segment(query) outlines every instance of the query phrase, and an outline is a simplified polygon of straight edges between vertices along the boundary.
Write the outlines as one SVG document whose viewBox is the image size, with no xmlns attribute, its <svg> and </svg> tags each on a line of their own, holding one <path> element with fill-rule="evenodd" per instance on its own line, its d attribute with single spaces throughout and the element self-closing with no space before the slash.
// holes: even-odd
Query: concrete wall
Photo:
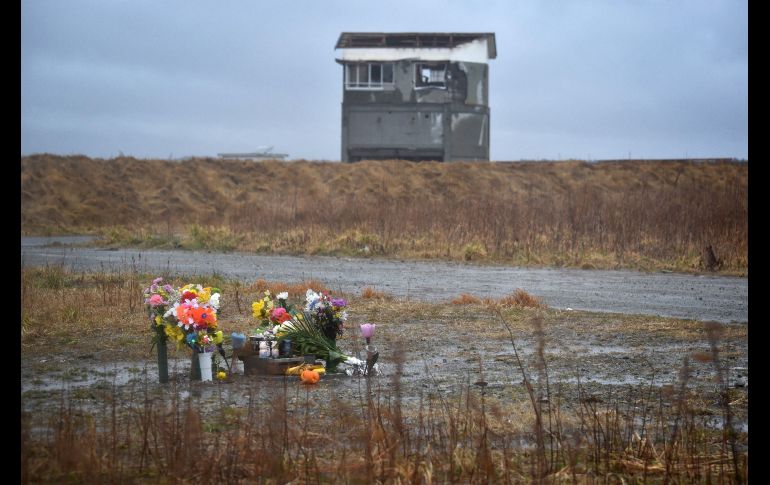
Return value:
<svg viewBox="0 0 770 485">
<path fill-rule="evenodd" d="M 394 62 L 394 83 L 379 90 L 344 90 L 342 108 L 342 161 L 346 162 L 369 158 L 385 158 L 426 159 L 447 161 L 462 160 L 489 160 L 488 66 L 483 63 L 461 62 L 447 62 L 446 87 L 415 86 L 415 66 L 422 61 L 403 60 Z"/>
</svg>

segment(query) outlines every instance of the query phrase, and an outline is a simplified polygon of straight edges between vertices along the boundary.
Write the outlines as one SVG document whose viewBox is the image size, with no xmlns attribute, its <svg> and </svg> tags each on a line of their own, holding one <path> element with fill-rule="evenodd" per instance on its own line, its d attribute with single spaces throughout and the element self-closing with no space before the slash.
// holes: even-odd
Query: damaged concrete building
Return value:
<svg viewBox="0 0 770 485">
<path fill-rule="evenodd" d="M 352 162 L 367 159 L 392 159 L 454 161 L 489 161 L 490 117 L 487 61 L 496 57 L 495 35 L 490 33 L 341 33 L 335 48 L 339 54 L 336 61 L 343 66 L 342 141 L 341 161 Z"/>
</svg>

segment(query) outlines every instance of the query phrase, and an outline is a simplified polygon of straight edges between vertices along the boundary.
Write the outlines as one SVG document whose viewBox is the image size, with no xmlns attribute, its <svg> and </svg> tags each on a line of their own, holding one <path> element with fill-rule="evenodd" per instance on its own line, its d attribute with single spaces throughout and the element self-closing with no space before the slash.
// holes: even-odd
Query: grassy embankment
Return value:
<svg viewBox="0 0 770 485">
<path fill-rule="evenodd" d="M 34 482 L 168 482 L 231 483 L 261 479 L 269 483 L 490 483 L 537 482 L 591 483 L 672 482 L 737 483 L 747 480 L 747 433 L 705 424 L 716 415 L 727 423 L 746 402 L 725 382 L 725 354 L 720 351 L 720 339 L 745 339 L 745 325 L 718 326 L 670 319 L 575 314 L 570 316 L 540 306 L 523 292 L 502 301 L 479 301 L 471 295 L 458 296 L 454 301 L 430 304 L 398 300 L 366 288 L 358 295 L 350 295 L 352 320 L 378 323 L 377 344 L 393 350 L 384 357 L 397 370 L 384 382 L 365 379 L 355 399 L 324 392 L 331 381 L 311 390 L 277 384 L 269 394 L 264 383 L 249 387 L 248 406 L 232 405 L 220 387 L 236 384 L 215 383 L 214 403 L 183 381 L 162 388 L 152 383 L 121 389 L 110 385 L 65 393 L 54 399 L 52 413 L 22 413 L 22 479 Z M 141 302 L 141 289 L 156 275 L 73 273 L 52 267 L 22 270 L 22 360 L 44 356 L 48 362 L 64 353 L 94 370 L 83 354 L 99 360 L 147 359 L 150 335 Z M 641 332 L 645 338 L 708 339 L 712 351 L 684 357 L 679 378 L 667 383 L 654 375 L 645 383 L 596 395 L 577 386 L 577 394 L 564 394 L 548 376 L 559 359 L 546 351 L 551 335 L 564 325 L 587 336 L 608 332 L 626 337 Z M 400 348 L 413 355 L 432 350 L 448 331 L 458 339 L 444 343 L 491 341 L 508 354 L 504 362 L 487 362 L 487 373 L 503 365 L 503 387 L 486 386 L 480 361 L 478 372 L 468 376 L 449 367 L 428 370 L 411 386 Z M 251 329 L 250 303 L 267 286 L 274 291 L 288 290 L 291 298 L 300 298 L 308 285 L 321 290 L 321 282 L 244 284 L 211 276 L 204 278 L 169 278 L 174 285 L 195 281 L 223 289 L 221 325 L 226 331 Z M 687 385 L 697 365 L 713 368 L 713 391 L 695 391 Z M 463 384 L 459 393 L 443 393 L 439 387 L 449 377 Z"/>
<path fill-rule="evenodd" d="M 21 158 L 21 233 L 31 235 L 87 233 L 102 235 L 101 245 L 249 251 L 265 253 L 348 255 L 457 260 L 511 265 L 687 271 L 715 270 L 727 274 L 746 275 L 748 270 L 748 164 L 731 162 L 635 161 L 597 163 L 571 162 L 456 163 L 377 161 L 345 164 L 299 161 L 289 163 L 274 161 L 253 162 L 200 159 L 182 162 L 122 158 L 109 160 L 44 155 Z M 710 245 L 718 262 L 709 266 L 706 249 Z"/>
</svg>

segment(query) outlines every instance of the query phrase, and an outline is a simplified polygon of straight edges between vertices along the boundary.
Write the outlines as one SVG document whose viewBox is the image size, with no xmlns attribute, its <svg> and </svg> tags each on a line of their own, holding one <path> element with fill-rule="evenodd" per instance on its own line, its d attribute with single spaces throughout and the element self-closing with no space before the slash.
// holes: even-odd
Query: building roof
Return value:
<svg viewBox="0 0 770 485">
<path fill-rule="evenodd" d="M 483 39 L 487 40 L 487 54 L 490 59 L 496 58 L 495 33 L 371 33 L 342 32 L 334 49 L 365 48 L 453 48 L 472 41 Z"/>
</svg>

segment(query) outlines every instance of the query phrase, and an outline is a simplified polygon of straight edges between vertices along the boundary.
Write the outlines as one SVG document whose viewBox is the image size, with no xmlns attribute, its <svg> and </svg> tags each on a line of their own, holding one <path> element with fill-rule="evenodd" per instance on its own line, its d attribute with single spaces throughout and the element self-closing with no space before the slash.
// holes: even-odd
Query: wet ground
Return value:
<svg viewBox="0 0 770 485">
<path fill-rule="evenodd" d="M 276 256 L 229 252 L 117 249 L 101 249 L 69 246 L 85 240 L 79 237 L 41 238 L 21 237 L 21 257 L 23 265 L 32 266 L 59 264 L 76 270 L 107 271 L 134 269 L 150 273 L 171 272 L 189 275 L 207 275 L 213 273 L 250 283 L 259 278 L 289 282 L 295 282 L 312 278 L 320 280 L 335 290 L 357 293 L 367 286 L 401 297 L 427 301 L 446 301 L 464 292 L 480 297 L 500 298 L 520 288 L 540 298 L 552 308 L 663 316 L 728 323 L 748 321 L 748 278 L 667 273 L 645 273 L 621 270 L 609 271 L 594 270 L 484 266 L 456 263 L 325 257 Z"/>
<path fill-rule="evenodd" d="M 686 323 L 690 328 L 682 334 L 640 331 L 639 326 L 604 316 L 570 314 L 549 320 L 543 345 L 547 369 L 538 370 L 538 340 L 532 329 L 518 328 L 514 341 L 525 372 L 521 373 L 510 338 L 498 334 L 480 338 L 462 323 L 420 320 L 420 332 L 415 332 L 410 322 L 394 323 L 377 335 L 380 375 L 371 378 L 372 391 L 390 397 L 398 379 L 405 408 L 414 412 L 428 395 L 456 399 L 470 388 L 500 402 L 528 401 L 523 382 L 524 374 L 543 395 L 546 376 L 553 401 L 575 410 L 587 396 L 606 406 L 624 406 L 659 397 L 662 389 L 679 389 L 687 357 L 689 369 L 685 386 L 696 398 L 695 409 L 718 427 L 721 417 L 719 402 L 720 386 L 713 363 L 695 356 L 712 354 L 708 338 L 700 336 L 699 323 Z M 190 380 L 190 360 L 187 352 L 172 353 L 169 365 L 171 383 L 159 384 L 154 354 L 135 361 L 110 361 L 102 355 L 64 349 L 59 353 L 22 357 L 21 386 L 23 408 L 40 416 L 55 412 L 63 402 L 96 412 L 116 399 L 135 406 L 149 398 L 164 403 L 172 393 L 183 399 L 191 397 L 212 416 L 226 407 L 245 408 L 254 399 L 270 402 L 286 391 L 290 412 L 299 412 L 308 397 L 327 402 L 333 397 L 356 403 L 365 397 L 366 379 L 338 374 L 325 375 L 317 386 L 303 386 L 296 377 L 246 376 L 241 372 L 232 373 L 226 380 L 204 383 Z M 737 430 L 748 431 L 748 342 L 744 325 L 737 324 L 718 344 L 724 383 L 731 394 Z M 350 355 L 356 355 L 357 340 L 343 337 L 339 347 Z M 399 372 L 398 349 L 404 349 L 404 362 Z M 665 323 L 652 321 L 654 327 Z"/>
<path fill-rule="evenodd" d="M 633 406 L 646 399 L 644 392 L 651 390 L 656 397 L 665 389 L 677 389 L 687 357 L 689 368 L 685 386 L 698 398 L 699 413 L 720 426 L 719 385 L 712 361 L 696 357 L 712 353 L 702 320 L 727 322 L 729 330 L 719 343 L 720 360 L 736 419 L 736 430 L 747 432 L 748 382 L 747 279 L 742 278 L 608 271 L 509 268 L 443 263 L 251 255 L 247 254 L 170 251 L 105 250 L 68 247 L 66 239 L 53 246 L 50 240 L 22 238 L 22 256 L 24 265 L 61 264 L 79 270 L 108 271 L 131 268 L 150 273 L 170 270 L 187 275 L 216 273 L 250 282 L 258 278 L 291 282 L 317 277 L 332 288 L 357 293 L 366 285 L 405 298 L 442 302 L 461 293 L 496 297 L 520 288 L 543 298 L 555 314 L 547 319 L 544 353 L 548 372 L 538 370 L 536 352 L 539 343 L 532 329 L 520 326 L 513 338 L 526 375 L 536 388 L 547 380 L 553 399 L 575 409 L 586 396 L 594 396 L 601 405 Z M 235 373 L 226 380 L 207 383 L 189 381 L 190 359 L 186 353 L 177 354 L 170 362 L 171 383 L 157 383 L 157 366 L 153 353 L 138 361 L 112 361 L 96 352 L 64 349 L 45 355 L 23 355 L 21 362 L 22 408 L 42 416 L 55 412 L 63 402 L 98 412 L 116 400 L 136 405 L 149 397 L 165 403 L 172 394 L 193 399 L 212 414 L 226 407 L 243 408 L 252 400 L 269 400 L 286 391 L 289 412 L 299 412 L 309 399 L 328 402 L 333 396 L 350 402 L 361 400 L 366 391 L 366 379 L 339 375 L 325 376 L 317 386 L 302 386 L 296 377 L 256 377 Z M 407 409 L 415 410 L 427 395 L 455 398 L 470 389 L 503 402 L 528 400 L 510 337 L 493 332 L 482 338 L 470 309 L 452 309 L 455 319 L 423 317 L 413 322 L 407 317 L 379 330 L 375 341 L 380 351 L 380 375 L 369 380 L 374 392 L 389 393 L 398 379 Z M 601 312 L 677 316 L 701 321 L 671 321 L 652 316 L 631 318 Z M 353 338 L 341 338 L 339 347 L 353 356 L 359 346 Z M 402 347 L 405 361 L 399 373 L 396 356 Z M 568 312 L 567 307 L 601 313 Z M 687 328 L 680 333 L 670 330 L 671 326 Z M 484 325 L 499 325 L 492 317 Z"/>
</svg>

